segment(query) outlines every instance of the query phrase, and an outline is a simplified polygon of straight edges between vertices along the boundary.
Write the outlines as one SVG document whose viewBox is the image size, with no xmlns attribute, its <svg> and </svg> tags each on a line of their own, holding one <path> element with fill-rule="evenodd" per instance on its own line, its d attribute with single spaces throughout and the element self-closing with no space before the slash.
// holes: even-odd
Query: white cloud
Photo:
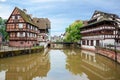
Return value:
<svg viewBox="0 0 120 80">
<path fill-rule="evenodd" d="M 52 37 L 54 35 L 59 35 L 64 33 L 65 32 L 65 28 L 67 28 L 74 20 L 68 18 L 64 18 L 52 17 L 53 18 L 49 18 L 51 22 L 51 33 Z"/>
<path fill-rule="evenodd" d="M 0 0 L 0 2 L 5 2 L 7 0 Z"/>
<path fill-rule="evenodd" d="M 12 11 L 10 7 L 11 6 L 5 5 L 0 5 L 0 17 L 5 18 L 3 19 L 8 19 Z"/>
<path fill-rule="evenodd" d="M 36 3 L 40 2 L 39 3 L 52 2 L 64 2 L 68 0 L 58 0 L 60 1 L 56 0 L 31 0 L 31 2 Z"/>
</svg>

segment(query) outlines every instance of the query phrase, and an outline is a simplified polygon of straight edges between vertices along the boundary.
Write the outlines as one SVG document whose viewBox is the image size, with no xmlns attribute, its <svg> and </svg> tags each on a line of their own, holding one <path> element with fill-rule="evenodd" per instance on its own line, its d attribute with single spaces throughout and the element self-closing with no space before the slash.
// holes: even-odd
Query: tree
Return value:
<svg viewBox="0 0 120 80">
<path fill-rule="evenodd" d="M 3 37 L 3 41 L 8 40 L 8 33 L 6 31 L 6 25 L 5 24 L 7 20 L 6 19 L 2 19 L 0 16 L 0 33 L 1 33 Z"/>
<path fill-rule="evenodd" d="M 66 32 L 64 41 L 67 42 L 77 42 L 81 39 L 80 28 L 81 27 L 83 26 L 83 22 L 79 20 L 78 20 L 74 22 L 67 28 L 66 27 Z"/>
</svg>

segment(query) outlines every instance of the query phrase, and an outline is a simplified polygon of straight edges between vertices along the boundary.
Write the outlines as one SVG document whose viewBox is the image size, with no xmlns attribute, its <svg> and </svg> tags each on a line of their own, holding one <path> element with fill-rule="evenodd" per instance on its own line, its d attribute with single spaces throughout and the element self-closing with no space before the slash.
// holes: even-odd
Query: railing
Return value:
<svg viewBox="0 0 120 80">
<path fill-rule="evenodd" d="M 23 28 L 14 29 L 16 28 L 10 29 L 9 28 L 5 31 L 18 31 L 16 32 L 21 31 L 25 31 L 34 33 L 38 33 L 40 32 L 35 30 Z"/>
<path fill-rule="evenodd" d="M 84 39 L 97 39 L 95 38 L 100 39 L 100 38 L 105 39 L 103 38 L 114 39 L 115 37 L 115 35 L 97 35 L 95 36 L 85 36 L 81 38 Z M 117 35 L 116 38 L 120 38 L 120 36 Z"/>
<path fill-rule="evenodd" d="M 12 37 L 14 38 L 10 38 L 10 40 L 37 40 L 37 38 L 32 38 L 34 37 L 29 38 L 23 37 Z"/>
<path fill-rule="evenodd" d="M 80 32 L 83 33 L 95 31 L 98 31 L 106 29 L 108 30 L 115 29 L 114 27 L 108 27 L 110 26 L 106 27 L 102 27 L 90 29 L 82 31 Z"/>
</svg>

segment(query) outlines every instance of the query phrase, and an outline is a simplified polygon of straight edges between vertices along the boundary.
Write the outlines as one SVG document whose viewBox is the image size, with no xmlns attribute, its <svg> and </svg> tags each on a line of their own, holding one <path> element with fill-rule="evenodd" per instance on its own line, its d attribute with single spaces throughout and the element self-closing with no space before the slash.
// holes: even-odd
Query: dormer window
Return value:
<svg viewBox="0 0 120 80">
<path fill-rule="evenodd" d="M 36 22 L 39 23 L 39 20 Z"/>
</svg>

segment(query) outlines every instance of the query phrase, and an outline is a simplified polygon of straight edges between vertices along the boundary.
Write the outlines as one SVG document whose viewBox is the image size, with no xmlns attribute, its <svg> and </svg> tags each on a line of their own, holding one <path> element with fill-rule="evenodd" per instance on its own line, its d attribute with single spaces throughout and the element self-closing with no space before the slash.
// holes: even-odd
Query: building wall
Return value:
<svg viewBox="0 0 120 80">
<path fill-rule="evenodd" d="M 28 47 L 33 46 L 37 44 L 37 37 L 38 31 L 38 27 L 37 27 L 30 22 L 26 22 L 28 21 L 24 19 L 23 15 L 28 17 L 28 15 L 26 12 L 25 15 L 21 13 L 23 12 L 17 8 L 15 8 L 9 18 L 6 24 L 7 26 L 6 30 L 9 34 L 9 38 L 10 36 L 9 41 L 9 46 L 16 47 Z M 30 17 L 29 18 L 30 20 Z"/>
<path fill-rule="evenodd" d="M 35 41 L 9 41 L 9 46 L 14 47 L 30 47 L 34 45 L 35 43 Z"/>
<path fill-rule="evenodd" d="M 81 46 L 81 47 L 87 49 L 95 50 L 95 46 L 97 46 L 96 41 L 97 40 L 93 40 L 93 46 L 91 46 L 91 40 L 85 40 L 85 44 L 84 45 L 81 40 Z M 115 40 L 113 39 L 107 39 L 103 40 L 99 40 L 99 47 L 102 46 L 100 47 L 105 47 L 105 46 L 110 44 L 113 45 L 114 45 Z M 90 43 L 87 43 L 88 42 Z"/>
<path fill-rule="evenodd" d="M 95 46 L 83 45 L 81 45 L 81 48 L 91 50 L 95 50 Z"/>
<path fill-rule="evenodd" d="M 109 44 L 114 45 L 115 40 L 113 39 L 107 39 L 103 40 L 103 42 L 104 46 L 105 44 Z"/>
</svg>

